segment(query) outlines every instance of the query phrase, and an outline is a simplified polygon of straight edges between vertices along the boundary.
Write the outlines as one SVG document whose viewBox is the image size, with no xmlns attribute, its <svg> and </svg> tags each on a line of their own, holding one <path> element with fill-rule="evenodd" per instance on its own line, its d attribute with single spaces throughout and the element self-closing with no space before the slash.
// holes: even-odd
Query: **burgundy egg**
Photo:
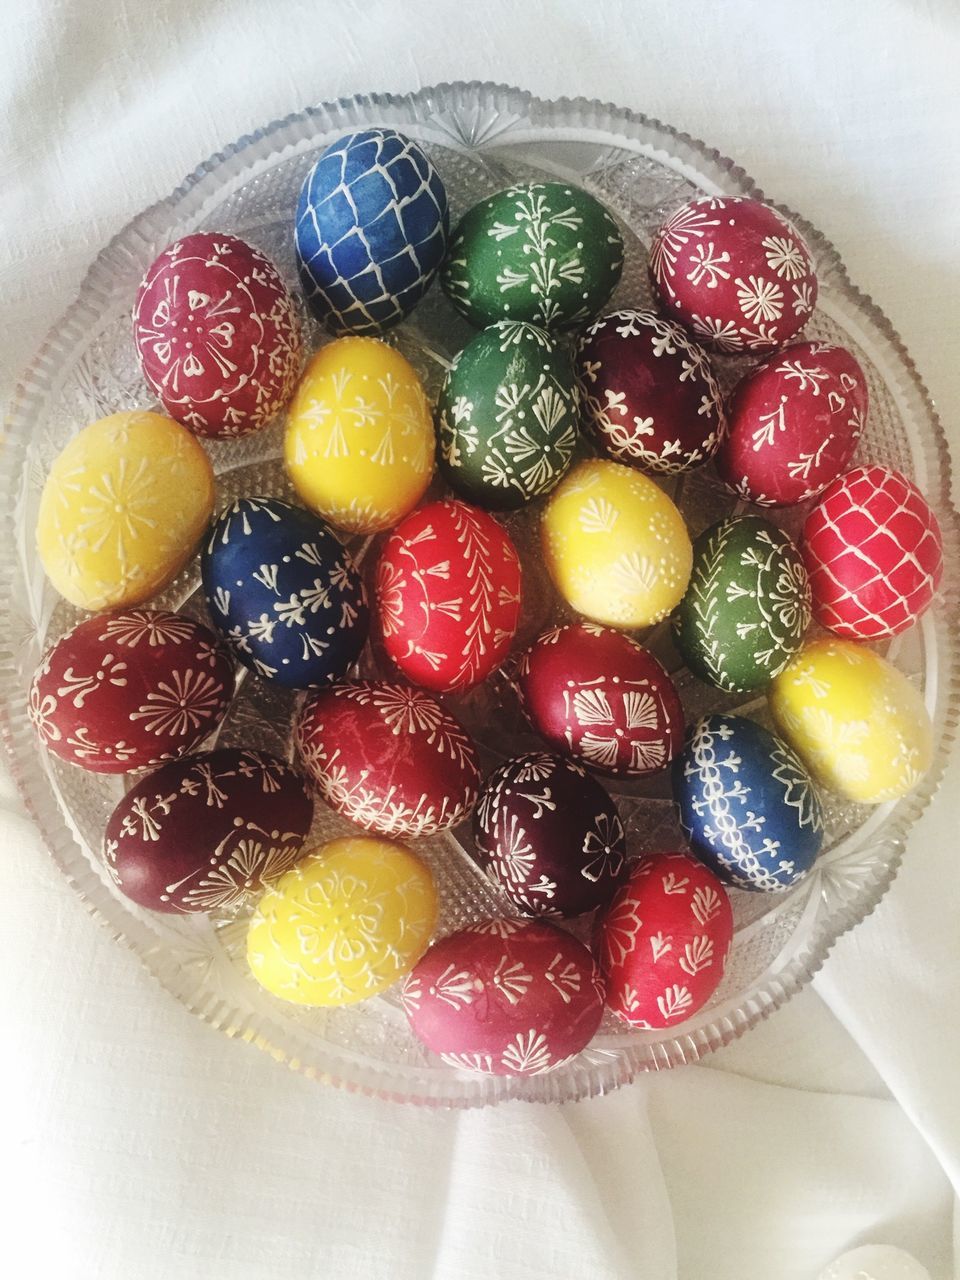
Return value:
<svg viewBox="0 0 960 1280">
<path fill-rule="evenodd" d="M 98 773 L 129 773 L 177 759 L 198 746 L 220 723 L 234 690 L 233 665 L 212 631 L 192 618 L 163 611 L 135 608 L 88 617 L 60 639 L 46 655 L 33 680 L 30 693 L 29 715 L 45 748 L 63 759 Z"/>
<path fill-rule="evenodd" d="M 725 416 L 721 393 L 705 352 L 677 325 L 651 311 L 623 310 L 601 318 L 587 329 L 577 347 L 576 372 L 583 420 L 591 427 L 607 453 L 618 460 L 650 472 L 676 474 L 701 465 L 716 453 L 725 432 Z"/>
<path fill-rule="evenodd" d="M 724 196 L 694 198 L 683 205 L 662 224 L 653 239 L 650 263 L 652 277 L 665 313 L 687 326 L 708 346 L 727 353 L 773 351 L 795 337 L 807 322 L 816 304 L 818 285 L 811 254 L 799 231 L 771 206 L 754 199 Z"/>
<path fill-rule="evenodd" d="M 743 499 L 765 506 L 797 504 L 821 492 L 850 462 L 865 424 L 868 407 L 868 388 L 861 367 L 848 350 L 825 343 L 801 343 L 788 348 L 758 364 L 736 387 L 729 406 L 729 432 L 717 456 L 717 469 L 724 482 Z"/>
<path fill-rule="evenodd" d="M 301 355 L 300 331 L 293 300 L 274 264 L 254 247 L 232 235 L 214 231 L 186 236 L 164 250 L 148 269 L 139 290 L 134 311 L 134 338 L 145 377 L 169 415 L 201 436 L 236 437 L 260 428 L 284 408 L 293 391 L 299 371 Z"/>
<path fill-rule="evenodd" d="M 196 913 L 231 907 L 247 894 L 257 893 L 293 867 L 309 831 L 314 805 L 305 779 L 288 764 L 270 754 L 242 749 L 222 749 L 173 762 L 141 779 L 120 801 L 107 823 L 104 845 L 106 864 L 112 879 L 125 895 L 142 906 L 161 912 Z"/>
<path fill-rule="evenodd" d="M 588 623 L 575 623 L 545 632 L 522 657 L 517 680 L 522 703 L 534 729 L 552 748 L 600 772 L 620 776 L 649 774 L 666 766 L 681 748 L 683 736 L 683 712 L 678 692 L 666 671 L 652 654 L 622 632 Z"/>
<path fill-rule="evenodd" d="M 335 810 L 367 830 L 387 835 L 424 836 L 458 825 L 471 815 L 477 798 L 480 776 L 477 751 L 462 725 L 431 695 L 402 684 L 360 680 L 340 683 L 312 692 L 303 705 L 296 728 L 297 745 L 303 760 L 323 799 Z"/>
<path fill-rule="evenodd" d="M 597 964 L 589 949 L 565 931 L 546 922 L 509 919 L 485 919 L 436 942 L 404 980 L 400 996 L 413 1031 L 423 1043 L 451 1066 L 473 1071 L 510 1076 L 538 1075 L 551 1071 L 585 1048 L 598 1028 L 603 1012 L 604 991 Z"/>
</svg>

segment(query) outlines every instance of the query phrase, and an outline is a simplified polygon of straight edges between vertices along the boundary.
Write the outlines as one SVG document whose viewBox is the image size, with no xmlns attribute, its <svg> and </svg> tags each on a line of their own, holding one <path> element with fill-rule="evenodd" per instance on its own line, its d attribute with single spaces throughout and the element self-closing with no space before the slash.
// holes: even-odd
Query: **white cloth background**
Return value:
<svg viewBox="0 0 960 1280">
<path fill-rule="evenodd" d="M 7 780 L 0 815 L 0 1236 L 4 1275 L 115 1280 L 510 1280 L 588 1276 L 593 1280 L 811 1280 L 840 1251 L 869 1241 L 907 1248 L 940 1280 L 954 1275 L 953 1219 L 960 1180 L 960 1121 L 955 1064 L 960 1057 L 960 974 L 954 818 L 960 771 L 954 763 L 939 800 L 913 834 L 902 874 L 876 914 L 840 943 L 814 986 L 753 1033 L 703 1066 L 644 1080 L 610 1097 L 555 1110 L 517 1105 L 470 1114 L 429 1113 L 327 1091 L 197 1023 L 89 918 L 47 859 Z M 957 443 L 960 400 L 957 354 L 960 12 L 954 1 L 732 0 L 719 4 L 552 0 L 307 0 L 158 0 L 7 0 L 0 43 L 0 290 L 4 307 L 0 359 L 4 392 L 70 300 L 95 251 L 141 207 L 169 193 L 202 159 L 245 132 L 308 103 L 369 90 L 404 91 L 443 80 L 479 78 L 518 84 L 544 96 L 586 95 L 634 107 L 678 125 L 738 159 L 772 196 L 803 212 L 835 241 L 855 280 L 876 298 L 905 338 Z"/>
</svg>

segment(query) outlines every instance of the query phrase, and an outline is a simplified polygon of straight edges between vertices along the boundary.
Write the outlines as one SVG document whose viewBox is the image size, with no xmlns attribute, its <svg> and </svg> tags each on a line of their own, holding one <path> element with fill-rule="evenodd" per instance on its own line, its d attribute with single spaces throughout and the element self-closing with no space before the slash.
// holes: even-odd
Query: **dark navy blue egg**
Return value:
<svg viewBox="0 0 960 1280">
<path fill-rule="evenodd" d="M 323 684 L 342 677 L 359 657 L 367 636 L 369 619 L 363 584 L 352 558 L 326 523 L 308 511 L 269 497 L 241 498 L 222 513 L 212 527 L 202 555 L 202 579 L 210 616 L 241 662 L 265 678 L 294 689 Z"/>
<path fill-rule="evenodd" d="M 681 824 L 694 852 L 726 883 L 742 889 L 772 892 L 788 889 L 810 870 L 823 841 L 824 821 L 820 802 L 810 776 L 795 753 L 785 742 L 748 718 L 714 713 L 697 721 L 672 769 L 673 790 Z"/>
<path fill-rule="evenodd" d="M 449 229 L 448 203 L 443 183 L 428 157 L 414 141 L 391 129 L 369 129 L 345 136 L 327 148 L 306 177 L 299 198 L 295 234 L 298 267 L 303 291 L 314 313 L 333 333 L 378 333 L 403 319 L 426 292 L 445 255 Z"/>
</svg>

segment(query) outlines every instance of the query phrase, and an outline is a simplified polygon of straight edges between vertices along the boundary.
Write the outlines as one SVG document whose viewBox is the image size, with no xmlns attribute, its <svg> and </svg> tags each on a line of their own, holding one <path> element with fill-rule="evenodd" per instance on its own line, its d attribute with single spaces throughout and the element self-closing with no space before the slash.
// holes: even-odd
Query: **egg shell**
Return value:
<svg viewBox="0 0 960 1280">
<path fill-rule="evenodd" d="M 449 485 L 470 501 L 495 510 L 515 509 L 553 489 L 569 466 L 578 437 L 578 395 L 569 354 L 543 328 L 516 321 L 501 321 L 481 331 L 458 353 L 446 375 L 438 399 L 437 412 L 440 471 Z"/>
<path fill-rule="evenodd" d="M 584 1049 L 597 1030 L 603 1013 L 603 986 L 594 956 L 578 939 L 545 921 L 486 918 L 436 942 L 404 981 L 400 996 L 414 1034 L 449 1065 L 469 1071 L 508 1076 L 538 1075 L 551 1071 Z"/>
<path fill-rule="evenodd" d="M 738 383 L 729 406 L 729 432 L 717 456 L 717 472 L 736 495 L 762 506 L 790 505 L 805 501 L 822 491 L 850 462 L 865 424 L 868 407 L 868 390 L 863 371 L 852 355 L 843 348 L 818 342 L 794 345 L 760 363 Z"/>
<path fill-rule="evenodd" d="M 584 189 L 558 182 L 513 185 L 479 202 L 466 213 L 453 233 L 440 281 L 451 302 L 469 322 L 480 328 L 505 319 L 529 322 L 555 332 L 577 328 L 601 310 L 621 277 L 624 254 L 623 241 L 612 215 Z"/>
<path fill-rule="evenodd" d="M 692 330 L 703 343 L 725 353 L 768 352 L 781 346 L 802 331 L 814 309 L 818 290 L 815 268 L 807 245 L 796 228 L 768 204 L 747 197 L 704 197 L 688 200 L 663 223 L 653 238 L 650 262 L 652 278 L 665 312 Z"/>
<path fill-rule="evenodd" d="M 392 842 L 368 837 L 349 837 L 335 840 L 307 854 L 263 895 L 251 920 L 247 938 L 248 963 L 256 980 L 268 991 L 284 1000 L 307 1006 L 340 1007 L 378 995 L 411 970 L 428 945 L 437 917 L 437 894 L 429 870 L 408 848 Z"/>
<path fill-rule="evenodd" d="M 870 649 L 848 640 L 826 639 L 809 642 L 773 682 L 767 695 L 775 724 L 817 781 L 843 797 L 862 804 L 875 804 L 897 799 L 917 787 L 933 762 L 933 728 L 921 694 L 901 671 Z"/>
<path fill-rule="evenodd" d="M 86 619 L 60 638 L 47 653 L 30 686 L 29 715 L 45 748 L 59 757 L 92 772 L 121 774 L 155 766 L 176 759 L 197 747 L 222 721 L 234 689 L 233 665 L 212 631 L 195 620 L 164 611 L 130 609 Z"/>
<path fill-rule="evenodd" d="M 132 411 L 114 414 L 90 424 L 70 440 L 53 463 L 40 498 L 36 535 L 38 553 L 48 578 L 59 593 L 72 604 L 91 611 L 144 602 L 170 584 L 193 553 L 213 510 L 214 474 L 204 450 L 188 430 L 171 419 L 155 413 Z"/>
<path fill-rule="evenodd" d="M 480 776 L 476 749 L 460 723 L 432 695 L 402 684 L 362 680 L 336 684 L 308 695 L 297 722 L 296 741 L 303 760 L 323 799 L 335 810 L 365 829 L 387 835 L 424 836 L 455 826 L 470 817 L 477 798 Z"/>
<path fill-rule="evenodd" d="M 253 497 L 239 499 L 223 512 L 211 528 L 202 557 L 202 578 L 209 614 L 239 660 L 262 677 L 291 688 L 304 688 L 341 678 L 357 660 L 367 637 L 369 618 L 362 579 L 350 555 L 324 521 L 309 512 L 273 498 Z"/>
<path fill-rule="evenodd" d="M 504 890 L 514 905 L 524 914 L 573 917 L 608 903 L 623 870 L 626 850 L 625 834 L 615 803 L 602 785 L 579 765 L 563 757 L 541 752 L 510 758 L 490 774 L 484 783 L 474 818 L 474 837 L 482 865 Z"/>
<path fill-rule="evenodd" d="M 442 180 L 420 145 L 393 129 L 374 128 L 348 134 L 328 146 L 304 179 L 298 202 L 295 235 L 297 259 L 304 294 L 313 312 L 334 333 L 378 333 L 401 321 L 423 297 L 441 263 L 447 246 L 449 223 L 447 197 Z"/>
<path fill-rule="evenodd" d="M 237 437 L 264 426 L 284 408 L 296 383 L 301 357 L 300 329 L 293 301 L 276 267 L 265 255 L 239 238 L 218 231 L 185 236 L 162 252 L 147 270 L 139 289 L 134 310 L 134 338 L 144 375 L 170 416 L 200 436 Z"/>
<path fill-rule="evenodd" d="M 351 533 L 368 533 L 387 530 L 412 509 L 422 497 L 433 475 L 435 443 L 431 409 L 418 375 L 400 353 L 374 338 L 343 338 L 322 347 L 306 367 L 288 414 L 285 447 L 286 468 L 302 501 L 336 527 Z"/>
<path fill-rule="evenodd" d="M 689 339 L 681 327 L 649 310 L 620 310 L 595 321 L 580 338 L 577 348 L 576 367 L 583 417 L 607 453 L 618 461 L 655 473 L 676 474 L 700 466 L 714 455 L 726 431 L 726 420 L 721 392 L 705 352 Z"/>
<path fill-rule="evenodd" d="M 676 644 L 687 666 L 699 679 L 726 691 L 744 692 L 765 686 L 801 648 L 811 619 L 810 585 L 801 555 L 787 534 L 760 516 L 730 516 L 707 529 L 693 543 L 693 567 L 688 588 L 673 617 Z"/>
<path fill-rule="evenodd" d="M 119 802 L 107 823 L 104 846 L 107 870 L 117 887 L 132 901 L 157 912 L 201 913 L 231 907 L 287 872 L 299 855 L 312 821 L 313 802 L 305 780 L 289 764 L 264 752 L 226 748 L 177 760 L 144 777 Z"/>
<path fill-rule="evenodd" d="M 673 791 L 682 828 L 695 853 L 726 883 L 745 890 L 776 892 L 790 888 L 807 874 L 821 848 L 824 834 L 823 810 L 810 775 L 789 745 L 749 719 L 732 715 L 714 714 L 701 718 L 693 727 L 687 745 L 673 765 Z"/>
<path fill-rule="evenodd" d="M 803 554 L 812 587 L 814 613 L 819 623 L 839 635 L 854 639 L 873 639 L 898 634 L 914 624 L 932 603 L 944 573 L 942 536 L 937 518 L 919 490 L 901 473 L 876 464 L 851 470 L 829 485 L 806 519 L 803 530 Z"/>
<path fill-rule="evenodd" d="M 629 629 L 647 627 L 667 616 L 684 595 L 692 568 L 692 548 L 683 518 L 671 499 L 651 480 L 631 468 L 606 460 L 587 460 L 576 466 L 552 493 L 542 516 L 541 532 L 545 564 L 558 592 L 573 609 L 594 621 Z"/>
<path fill-rule="evenodd" d="M 616 895 L 598 930 L 600 963 L 607 987 L 607 1004 L 616 1016 L 633 1026 L 645 1029 L 675 1028 L 691 1017 L 707 1003 L 721 982 L 733 934 L 732 909 L 722 883 L 707 867 L 685 852 L 666 852 L 646 855 Z"/>
<path fill-rule="evenodd" d="M 684 720 L 681 701 L 672 680 L 657 659 L 633 639 L 615 630 L 584 622 L 557 627 L 541 635 L 520 660 L 518 686 L 523 707 L 535 730 L 549 746 L 599 772 L 619 776 L 638 776 L 658 771 L 670 761 L 682 745 Z"/>
<path fill-rule="evenodd" d="M 383 547 L 376 573 L 377 609 L 386 653 L 405 677 L 416 684 L 444 692 L 469 689 L 487 678 L 505 658 L 517 628 L 521 598 L 521 568 L 518 554 L 508 534 L 493 517 L 462 502 L 446 500 L 427 504 L 405 518 L 390 534 Z"/>
</svg>

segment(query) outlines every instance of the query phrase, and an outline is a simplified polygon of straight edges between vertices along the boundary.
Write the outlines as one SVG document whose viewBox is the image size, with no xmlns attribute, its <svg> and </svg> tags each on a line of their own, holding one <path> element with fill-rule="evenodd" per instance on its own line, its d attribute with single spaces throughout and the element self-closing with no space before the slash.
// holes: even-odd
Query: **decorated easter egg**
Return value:
<svg viewBox="0 0 960 1280">
<path fill-rule="evenodd" d="M 213 524 L 202 555 L 202 580 L 210 616 L 241 662 L 263 677 L 292 688 L 306 688 L 342 677 L 360 656 L 368 631 L 368 614 L 363 583 L 350 555 L 324 521 L 303 509 L 270 497 L 239 498 Z"/>
<path fill-rule="evenodd" d="M 714 455 L 727 429 L 721 392 L 705 352 L 691 340 L 679 326 L 651 311 L 621 310 L 596 320 L 577 343 L 576 371 L 583 416 L 608 454 L 617 460 L 652 472 L 675 474 L 701 465 Z"/>
<path fill-rule="evenodd" d="M 684 717 L 681 702 L 672 680 L 656 658 L 634 640 L 615 630 L 578 622 L 544 632 L 522 657 L 518 673 L 518 688 L 524 710 L 537 733 L 554 749 L 602 773 L 623 776 L 645 775 L 663 768 L 682 746 Z"/>
<path fill-rule="evenodd" d="M 666 616 L 678 604 L 687 587 L 692 565 L 692 548 L 683 518 L 675 505 L 653 481 L 629 467 L 605 460 L 586 460 L 575 467 L 552 493 L 542 517 L 541 530 L 545 564 L 558 592 L 574 610 L 595 621 L 628 629 L 648 627 Z"/>
<path fill-rule="evenodd" d="M 598 967 L 590 951 L 576 938 L 547 922 L 513 919 L 484 919 L 437 941 L 403 982 L 401 1000 L 415 1035 L 449 1065 L 469 1071 L 512 1076 L 539 1075 L 553 1070 L 585 1048 L 597 1030 L 602 1016 L 604 995 Z"/>
<path fill-rule="evenodd" d="M 685 1022 L 704 1006 L 721 982 L 733 934 L 732 909 L 722 884 L 708 868 L 687 853 L 664 852 L 646 856 L 618 891 L 602 921 L 599 932 L 599 953 L 609 1008 L 625 1022 L 643 1029 L 671 1028 Z"/>
<path fill-rule="evenodd" d="M 91 611 L 143 602 L 168 586 L 193 553 L 212 512 L 214 493 L 213 469 L 202 447 L 186 428 L 159 414 L 137 411 L 116 413 L 87 426 L 69 441 L 52 465 L 41 496 L 36 533 L 38 552 L 46 574 L 57 591 L 74 605 Z"/>
<path fill-rule="evenodd" d="M 497 668 L 507 654 L 517 626 L 521 596 L 521 568 L 518 554 L 508 534 L 494 518 L 460 501 L 445 500 L 427 504 L 405 518 L 387 537 L 378 563 L 376 577 L 377 607 L 385 651 L 403 675 L 412 682 L 439 691 L 463 690 L 478 684 Z"/>
<path fill-rule="evenodd" d="M 449 223 L 446 192 L 436 169 L 419 145 L 394 129 L 376 128 L 353 132 L 330 145 L 310 170 L 299 194 L 295 235 L 297 259 L 304 294 L 313 312 L 333 333 L 377 333 L 404 319 L 426 292 L 445 254 Z"/>
<path fill-rule="evenodd" d="M 849 464 L 863 429 L 868 407 L 868 389 L 862 370 L 848 350 L 824 343 L 796 344 L 760 363 L 737 385 L 729 407 L 729 431 L 717 457 L 718 472 L 727 485 L 741 497 L 763 506 L 796 504 L 816 495 Z"/>
<path fill-rule="evenodd" d="M 771 351 L 783 345 L 803 329 L 815 306 L 818 288 L 815 268 L 808 248 L 798 230 L 772 207 L 754 199 L 724 196 L 694 198 L 683 205 L 664 222 L 653 238 L 650 261 L 651 275 L 665 312 L 691 329 L 704 343 L 726 353 Z"/>
<path fill-rule="evenodd" d="M 197 747 L 220 724 L 234 689 L 233 666 L 212 632 L 196 620 L 164 611 L 129 609 L 86 619 L 60 638 L 46 655 L 31 684 L 28 713 L 45 748 L 62 759 L 98 773 L 128 773 L 176 759 Z"/>
<path fill-rule="evenodd" d="M 430 406 L 417 373 L 398 351 L 373 338 L 343 338 L 322 347 L 307 366 L 289 410 L 285 444 L 286 466 L 294 485 L 305 504 L 339 528 L 351 533 L 369 533 L 388 529 L 419 502 L 433 475 L 435 442 Z"/>
<path fill-rule="evenodd" d="M 899 798 L 917 787 L 930 767 L 933 753 L 932 725 L 920 692 L 892 663 L 859 644 L 844 640 L 827 639 L 809 642 L 774 681 L 769 692 L 770 708 L 777 726 L 817 781 L 848 799 L 867 805 Z"/>
<path fill-rule="evenodd" d="M 441 276 L 442 285 L 454 306 L 477 328 L 505 319 L 530 322 L 556 332 L 576 328 L 597 314 L 620 280 L 624 254 L 623 241 L 612 215 L 587 191 L 563 182 L 516 184 L 472 206 L 453 233 Z"/>
<path fill-rule="evenodd" d="M 802 548 L 813 594 L 813 607 L 818 622 L 841 636 L 857 639 L 874 639 L 899 633 L 913 624 L 931 604 L 944 572 L 942 536 L 937 518 L 919 490 L 902 474 L 877 464 L 851 470 L 829 485 L 804 523 Z"/>
<path fill-rule="evenodd" d="M 766 685 L 801 648 L 811 618 L 810 589 L 802 558 L 788 535 L 765 519 L 755 516 L 731 516 L 710 527 L 694 541 L 693 567 L 688 588 L 673 617 L 676 644 L 687 666 L 701 679 L 723 690 L 744 692 Z"/>
<path fill-rule="evenodd" d="M 147 271 L 139 289 L 134 310 L 134 337 L 144 376 L 170 416 L 200 436 L 235 437 L 260 428 L 284 408 L 293 391 L 302 357 L 299 326 L 292 298 L 273 263 L 252 246 L 229 234 L 210 232 L 186 236 L 162 252 Z"/>
<path fill-rule="evenodd" d="M 481 863 L 522 913 L 534 915 L 577 916 L 605 904 L 611 897 L 624 866 L 626 847 L 624 830 L 614 802 L 604 787 L 578 764 L 564 757 L 540 752 L 508 759 L 485 780 L 474 818 L 475 841 Z"/>
<path fill-rule="evenodd" d="M 438 401 L 439 465 L 444 478 L 458 493 L 481 506 L 503 510 L 514 509 L 552 489 L 568 468 L 578 436 L 578 398 L 569 356 L 546 331 L 531 324 L 503 320 L 478 333 L 457 356 L 446 375 Z"/>
<path fill-rule="evenodd" d="M 808 772 L 788 744 L 747 718 L 713 713 L 695 723 L 686 747 L 673 764 L 673 790 L 681 826 L 695 853 L 726 883 L 742 889 L 774 893 L 791 887 L 810 870 L 823 842 L 824 822 L 820 802 Z"/>
<path fill-rule="evenodd" d="M 288 871 L 299 855 L 312 821 L 313 803 L 306 781 L 285 762 L 267 753 L 242 749 L 222 749 L 172 762 L 141 779 L 118 803 L 107 824 L 104 845 L 106 866 L 115 884 L 128 898 L 149 909 L 165 912 L 205 912 L 232 907 L 248 894 L 255 894 Z"/>
<path fill-rule="evenodd" d="M 263 895 L 251 920 L 247 940 L 248 963 L 256 980 L 270 993 L 293 1003 L 311 1006 L 344 1006 L 374 996 L 408 973 L 428 945 L 436 921 L 437 895 L 429 870 L 408 848 L 389 841 L 366 837 L 348 837 L 332 841 L 308 853 Z"/>
<path fill-rule="evenodd" d="M 460 723 L 432 695 L 402 684 L 362 680 L 340 683 L 311 693 L 303 705 L 295 731 L 300 754 L 323 799 L 335 810 L 365 829 L 388 835 L 422 836 L 453 827 L 470 817 L 477 798 L 480 776 L 476 749 Z"/>
</svg>

